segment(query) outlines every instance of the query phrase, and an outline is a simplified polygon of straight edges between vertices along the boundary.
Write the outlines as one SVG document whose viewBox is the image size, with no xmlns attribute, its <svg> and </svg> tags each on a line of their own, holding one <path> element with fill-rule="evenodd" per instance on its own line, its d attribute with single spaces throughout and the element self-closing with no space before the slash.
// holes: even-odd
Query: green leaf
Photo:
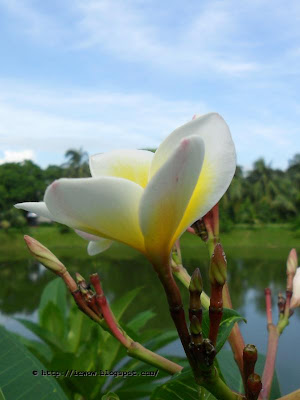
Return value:
<svg viewBox="0 0 300 400">
<path fill-rule="evenodd" d="M 218 333 L 216 348 L 217 354 L 224 345 L 235 323 L 241 321 L 248 322 L 236 311 L 231 309 L 223 308 L 223 314 Z M 209 334 L 209 311 L 205 310 L 203 313 L 202 328 L 203 332 L 203 336 L 207 338 Z"/>
<path fill-rule="evenodd" d="M 120 400 L 120 398 L 114 393 L 110 392 L 106 394 L 107 395 L 102 396 L 101 400 Z"/>
<path fill-rule="evenodd" d="M 151 340 L 146 343 L 145 346 L 146 347 L 153 351 L 157 351 L 157 350 L 178 339 L 178 335 L 177 331 L 173 330 L 169 330 L 169 331 L 159 334 Z"/>
<path fill-rule="evenodd" d="M 188 368 L 183 370 L 183 372 L 177 374 L 172 378 L 165 383 L 159 387 L 152 393 L 151 400 L 199 400 L 199 389 L 198 385 L 196 385 L 192 371 L 190 368 Z M 216 400 L 215 397 L 208 392 L 204 388 L 203 391 L 205 400 Z"/>
<path fill-rule="evenodd" d="M 128 292 L 123 296 L 120 298 L 116 300 L 111 304 L 111 308 L 118 322 L 121 319 L 124 313 L 132 302 L 136 297 L 140 291 L 141 287 L 140 288 L 136 288 Z"/>
<path fill-rule="evenodd" d="M 61 312 L 57 305 L 56 305 L 52 302 L 48 302 L 45 307 L 44 307 L 40 317 L 40 326 L 52 333 L 56 336 L 60 338 L 64 338 L 65 328 L 65 323 Z"/>
<path fill-rule="evenodd" d="M 39 320 L 41 320 L 42 314 L 48 303 L 51 302 L 56 305 L 62 314 L 63 319 L 65 320 L 67 304 L 66 303 L 66 286 L 61 278 L 56 278 L 48 283 L 43 291 L 40 302 L 39 307 Z"/>
<path fill-rule="evenodd" d="M 218 362 L 224 377 L 227 384 L 231 389 L 239 392 L 243 392 L 243 383 L 237 366 L 234 360 L 232 352 L 228 350 L 223 350 L 217 355 Z M 270 400 L 274 400 L 281 397 L 280 387 L 277 375 L 275 370 L 271 391 Z M 255 372 L 259 374 L 262 377 L 266 356 L 259 353 L 257 362 L 255 368 Z"/>
<path fill-rule="evenodd" d="M 144 327 L 149 320 L 156 316 L 156 315 L 153 311 L 149 310 L 137 314 L 127 325 L 128 327 L 137 333 L 139 333 L 140 329 Z"/>
<path fill-rule="evenodd" d="M 0 387 L 0 400 L 5 400 L 5 397 Z"/>
<path fill-rule="evenodd" d="M 63 340 L 61 340 L 58 338 L 52 333 L 45 329 L 41 327 L 37 324 L 31 321 L 20 318 L 16 318 L 17 321 L 21 323 L 28 329 L 41 339 L 51 347 L 53 351 L 63 351 L 66 347 L 66 345 Z"/>
<path fill-rule="evenodd" d="M 23 345 L 39 360 L 46 366 L 47 366 L 52 356 L 52 353 L 48 345 L 40 341 L 30 340 L 18 334 L 14 333 L 9 333 L 15 338 Z"/>
<path fill-rule="evenodd" d="M 69 321 L 70 328 L 68 334 L 67 338 L 68 346 L 69 351 L 72 352 L 76 353 L 83 338 L 83 333 L 85 330 L 85 335 L 86 333 L 87 326 L 91 328 L 91 325 L 87 319 L 85 317 L 84 313 L 80 311 L 77 307 L 73 307 L 70 312 Z"/>
<path fill-rule="evenodd" d="M 63 400 L 67 400 L 67 398 L 54 377 L 41 375 L 42 371 L 46 369 L 27 349 L 8 332 L 2 327 L 0 327 L 0 377 L 0 386 L 6 399 L 16 399 L 21 400 L 36 399 L 53 400 L 51 399 Z M 37 371 L 38 375 L 33 375 L 33 371 Z"/>
<path fill-rule="evenodd" d="M 66 288 L 64 283 L 61 278 L 57 278 L 47 284 L 47 285 L 43 291 L 41 298 L 38 312 L 39 314 L 39 320 L 40 326 L 48 330 L 58 336 L 62 338 L 64 337 L 66 326 Z"/>
</svg>

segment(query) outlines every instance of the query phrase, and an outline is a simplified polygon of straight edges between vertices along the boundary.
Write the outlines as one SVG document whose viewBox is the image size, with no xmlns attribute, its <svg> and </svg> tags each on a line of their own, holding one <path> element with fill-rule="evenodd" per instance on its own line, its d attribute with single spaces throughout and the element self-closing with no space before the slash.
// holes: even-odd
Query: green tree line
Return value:
<svg viewBox="0 0 300 400">
<path fill-rule="evenodd" d="M 283 223 L 293 221 L 300 224 L 298 213 L 300 202 L 300 154 L 296 154 L 290 161 L 286 170 L 274 169 L 261 158 L 254 163 L 252 170 L 246 172 L 238 165 L 234 177 L 228 190 L 220 202 L 220 212 L 222 225 L 225 226 L 234 223 L 245 223 L 249 224 L 277 222 Z M 13 225 L 18 225 L 22 212 L 14 209 L 13 204 L 26 201 L 41 201 L 47 186 L 56 179 L 64 177 L 86 177 L 90 176 L 87 153 L 81 149 L 70 149 L 65 153 L 66 161 L 63 165 L 51 165 L 43 169 L 31 161 L 26 161 L 19 163 L 7 163 L 0 165 L 0 221 L 7 220 Z"/>
</svg>

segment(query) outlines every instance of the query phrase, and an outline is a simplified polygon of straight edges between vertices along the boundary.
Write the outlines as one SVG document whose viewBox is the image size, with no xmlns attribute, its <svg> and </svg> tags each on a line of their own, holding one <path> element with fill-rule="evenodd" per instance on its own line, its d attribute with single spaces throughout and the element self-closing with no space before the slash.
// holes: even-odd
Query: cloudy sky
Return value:
<svg viewBox="0 0 300 400">
<path fill-rule="evenodd" d="M 0 0 L 0 163 L 28 158 L 43 166 L 63 163 L 66 149 L 82 147 L 91 154 L 115 149 L 155 147 L 174 129 L 195 115 L 217 110 L 229 124 L 237 149 L 238 163 L 248 169 L 256 159 L 262 156 L 274 167 L 286 168 L 289 160 L 300 148 L 300 0 L 245 0 L 207 1 L 155 0 Z"/>
</svg>

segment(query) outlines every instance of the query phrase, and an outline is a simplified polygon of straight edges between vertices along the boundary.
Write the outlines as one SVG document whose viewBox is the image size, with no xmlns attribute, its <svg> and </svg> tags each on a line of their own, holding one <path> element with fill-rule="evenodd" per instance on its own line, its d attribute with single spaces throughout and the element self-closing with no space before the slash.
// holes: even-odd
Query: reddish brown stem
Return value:
<svg viewBox="0 0 300 400">
<path fill-rule="evenodd" d="M 264 292 L 265 292 L 265 296 L 266 308 L 267 321 L 268 325 L 273 323 L 272 318 L 272 309 L 271 296 L 271 292 L 270 288 L 266 288 Z"/>
<path fill-rule="evenodd" d="M 183 309 L 180 291 L 174 279 L 170 268 L 168 266 L 165 271 L 158 270 L 158 275 L 163 286 L 166 294 L 171 316 L 173 320 L 185 352 L 191 364 L 194 365 L 194 360 L 190 348 L 191 338 L 187 327 L 184 310 Z"/>
<path fill-rule="evenodd" d="M 98 305 L 96 300 L 96 296 L 95 295 L 91 297 L 88 301 L 88 305 L 98 316 L 103 318 L 100 307 Z"/>
<path fill-rule="evenodd" d="M 93 320 L 96 322 L 99 322 L 100 320 L 99 316 L 91 309 L 89 307 L 86 303 L 79 289 L 78 289 L 72 292 L 71 293 L 79 309 L 81 310 Z"/>
<path fill-rule="evenodd" d="M 223 313 L 223 309 L 222 292 L 223 286 L 216 284 L 217 285 L 212 285 L 211 290 L 211 295 L 209 311 L 210 326 L 209 331 L 209 338 L 214 346 L 216 346 L 218 332 Z"/>
<path fill-rule="evenodd" d="M 269 399 L 269 397 L 274 373 L 276 357 L 278 345 L 279 335 L 276 326 L 272 324 L 268 324 L 268 329 L 269 333 L 268 342 L 267 356 L 266 358 L 265 365 L 262 378 L 262 384 L 263 388 L 258 399 L 265 400 Z"/>
<path fill-rule="evenodd" d="M 131 342 L 126 338 L 117 325 L 114 317 L 112 313 L 102 290 L 98 274 L 93 274 L 90 276 L 90 280 L 96 292 L 96 301 L 100 309 L 104 319 L 106 322 L 111 332 L 119 342 L 127 348 L 129 347 Z"/>
</svg>

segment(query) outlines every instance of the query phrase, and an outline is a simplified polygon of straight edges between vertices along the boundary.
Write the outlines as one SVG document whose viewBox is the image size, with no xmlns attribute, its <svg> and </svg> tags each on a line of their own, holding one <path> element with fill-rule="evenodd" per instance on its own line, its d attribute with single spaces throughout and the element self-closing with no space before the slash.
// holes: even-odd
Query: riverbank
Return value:
<svg viewBox="0 0 300 400">
<path fill-rule="evenodd" d="M 284 225 L 272 224 L 273 225 L 256 226 L 238 225 L 232 228 L 230 232 L 226 232 L 221 235 L 221 241 L 224 248 L 232 257 L 243 257 L 244 259 L 259 258 L 278 259 L 279 255 L 287 254 L 292 247 L 300 248 L 300 235 L 298 231 L 293 231 L 288 224 Z M 23 239 L 24 234 L 28 234 L 38 240 L 50 249 L 59 257 L 68 257 L 85 258 L 87 242 L 81 238 L 72 231 L 66 233 L 62 233 L 58 225 L 49 226 L 27 227 L 23 231 L 19 230 L 0 231 L 0 260 L 7 260 L 9 254 L 10 261 L 23 259 L 28 257 L 28 252 Z M 206 256 L 205 244 L 198 238 L 191 234 L 185 233 L 181 240 L 181 246 L 184 254 L 190 253 L 196 251 L 201 258 Z M 110 250 L 106 251 L 106 257 L 112 258 L 125 259 L 134 257 L 136 251 L 122 244 L 116 243 Z"/>
</svg>

